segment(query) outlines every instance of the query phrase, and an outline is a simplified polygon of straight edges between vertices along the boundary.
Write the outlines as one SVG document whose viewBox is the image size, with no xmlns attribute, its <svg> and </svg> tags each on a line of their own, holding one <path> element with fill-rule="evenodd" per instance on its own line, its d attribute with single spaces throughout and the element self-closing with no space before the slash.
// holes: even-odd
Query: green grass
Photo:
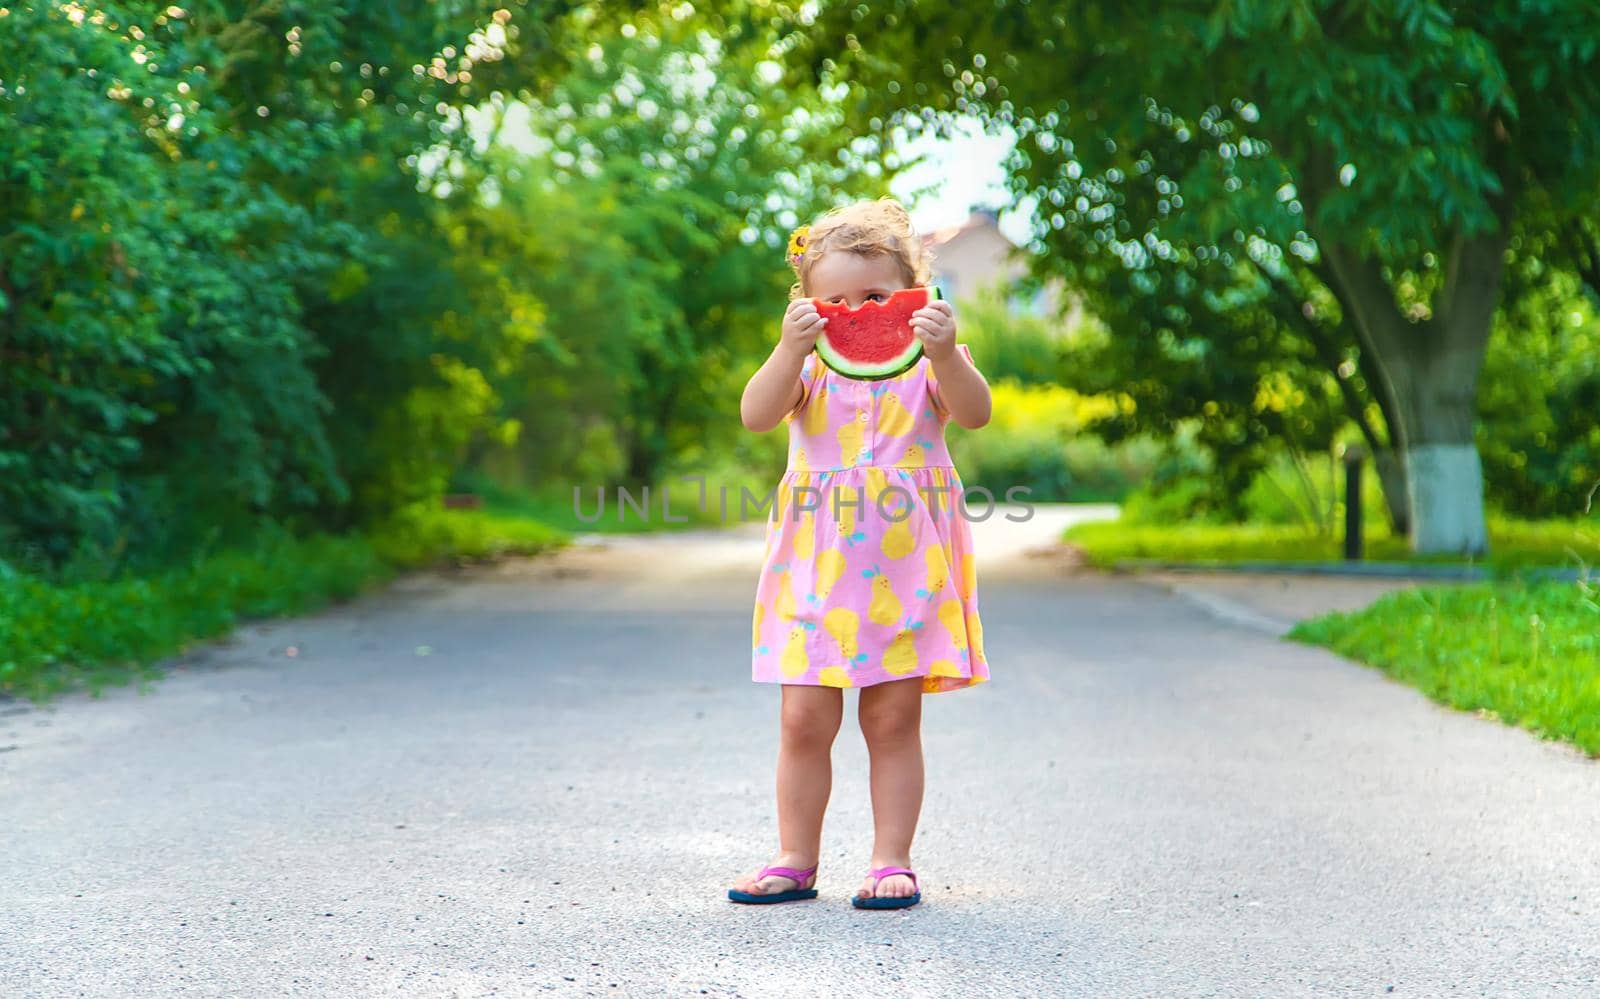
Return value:
<svg viewBox="0 0 1600 999">
<path fill-rule="evenodd" d="M 535 554 L 563 544 L 568 534 L 561 527 L 529 515 L 492 509 L 472 510 L 441 510 L 430 508 L 413 508 L 368 530 L 365 536 L 377 555 L 396 570 L 421 567 L 445 561 L 481 560 L 508 555 Z"/>
<path fill-rule="evenodd" d="M 504 554 L 530 554 L 561 544 L 565 534 L 539 521 L 491 512 L 412 509 L 358 535 L 295 538 L 280 530 L 265 531 L 252 548 L 220 551 L 200 556 L 187 565 L 148 575 L 62 584 L 23 574 L 0 578 L 0 691 L 41 701 L 60 691 L 85 688 L 95 692 L 106 686 L 157 676 L 153 663 L 180 652 L 192 642 L 224 635 L 242 620 L 302 613 L 357 594 L 403 571 L 443 562 L 490 558 Z"/>
<path fill-rule="evenodd" d="M 712 492 L 705 513 L 698 510 L 699 487 L 694 483 L 680 481 L 650 488 L 646 516 L 640 516 L 633 505 L 625 506 L 619 518 L 617 487 L 604 486 L 604 509 L 599 511 L 596 485 L 583 486 L 576 505 L 571 487 L 540 492 L 517 491 L 498 486 L 485 477 L 471 481 L 471 490 L 483 498 L 485 511 L 503 516 L 532 519 L 572 534 L 588 533 L 631 534 L 719 525 L 716 494 Z M 644 505 L 646 497 L 641 489 L 630 489 L 631 504 Z M 663 488 L 666 492 L 671 521 L 665 519 L 663 507 Z"/>
<path fill-rule="evenodd" d="M 1584 582 L 1496 583 L 1395 591 L 1357 613 L 1333 614 L 1300 624 L 1289 634 L 1292 639 L 1322 646 L 1378 668 L 1446 705 L 1486 714 L 1549 738 L 1569 741 L 1591 755 L 1600 755 L 1600 585 Z"/>
<path fill-rule="evenodd" d="M 1583 520 L 1531 522 L 1492 518 L 1489 525 L 1491 555 L 1483 562 L 1498 578 L 1493 582 L 1396 591 L 1357 613 L 1328 615 L 1297 625 L 1290 636 L 1369 664 L 1451 706 L 1484 713 L 1548 737 L 1571 742 L 1592 755 L 1600 755 L 1600 585 L 1587 582 L 1527 582 L 1509 578 L 1517 569 L 1538 566 L 1600 566 L 1600 517 Z M 1131 524 L 1119 521 L 1075 525 L 1064 536 L 1101 567 L 1140 558 L 1207 566 L 1256 561 L 1338 561 L 1341 541 L 1292 526 Z M 1405 542 L 1381 529 L 1367 538 L 1367 559 L 1431 564 L 1461 560 L 1412 557 Z"/>
<path fill-rule="evenodd" d="M 1063 540 L 1083 550 L 1090 563 L 1107 568 L 1122 561 L 1148 559 L 1201 565 L 1248 561 L 1314 562 L 1342 559 L 1342 540 L 1294 526 L 1183 524 L 1163 525 L 1127 523 L 1120 521 L 1077 524 L 1067 530 Z M 1481 563 L 1492 570 L 1505 571 L 1534 566 L 1579 566 L 1600 563 L 1600 517 L 1583 520 L 1519 521 L 1492 517 L 1489 524 L 1490 554 Z M 1367 560 L 1430 563 L 1462 562 L 1460 558 L 1412 556 L 1404 538 L 1395 537 L 1382 527 L 1369 530 L 1363 551 Z"/>
</svg>

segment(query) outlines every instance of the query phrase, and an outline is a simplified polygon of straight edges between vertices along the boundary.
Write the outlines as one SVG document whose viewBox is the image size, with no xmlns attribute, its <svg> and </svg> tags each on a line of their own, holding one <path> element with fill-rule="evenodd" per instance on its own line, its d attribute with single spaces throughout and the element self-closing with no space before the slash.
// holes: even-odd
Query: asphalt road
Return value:
<svg viewBox="0 0 1600 999">
<path fill-rule="evenodd" d="M 1058 558 L 1026 553 L 1071 514 L 1051 510 L 1027 525 L 982 527 L 980 589 L 993 683 L 929 697 L 924 718 L 929 785 L 916 855 L 925 902 L 905 912 L 859 912 L 847 903 L 870 858 L 865 748 L 847 712 L 815 901 L 756 909 L 726 902 L 725 885 L 767 858 L 776 840 L 771 794 L 778 692 L 749 682 L 748 633 L 759 533 L 659 535 L 462 572 L 412 576 L 386 591 L 311 617 L 261 624 L 184 657 L 152 692 L 67 697 L 48 709 L 0 704 L 0 996 L 873 995 L 877 996 L 1600 995 L 1600 765 L 1508 726 L 1440 708 L 1374 672 L 1223 619 L 1153 584 L 1074 572 Z"/>
</svg>

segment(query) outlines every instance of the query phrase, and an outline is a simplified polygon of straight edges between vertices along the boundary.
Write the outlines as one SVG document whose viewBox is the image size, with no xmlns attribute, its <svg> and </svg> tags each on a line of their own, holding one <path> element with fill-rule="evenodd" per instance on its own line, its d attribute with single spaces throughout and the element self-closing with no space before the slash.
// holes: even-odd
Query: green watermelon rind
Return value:
<svg viewBox="0 0 1600 999">
<path fill-rule="evenodd" d="M 904 354 L 878 365 L 862 365 L 842 357 L 828 346 L 825 336 L 819 336 L 815 347 L 817 354 L 827 366 L 842 375 L 859 380 L 872 381 L 884 380 L 898 376 L 913 367 L 922 356 L 923 350 L 921 340 L 915 338 Z M 942 294 L 937 286 L 929 285 L 930 301 L 942 299 Z"/>
</svg>

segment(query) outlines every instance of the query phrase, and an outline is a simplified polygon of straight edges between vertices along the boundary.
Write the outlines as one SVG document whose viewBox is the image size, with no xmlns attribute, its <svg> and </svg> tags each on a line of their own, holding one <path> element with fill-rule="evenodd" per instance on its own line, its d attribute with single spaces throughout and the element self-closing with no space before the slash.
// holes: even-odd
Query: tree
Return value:
<svg viewBox="0 0 1600 999">
<path fill-rule="evenodd" d="M 1595 304 L 1577 291 L 1579 279 L 1569 272 L 1548 267 L 1539 256 L 1516 255 L 1508 272 L 1508 303 L 1497 318 L 1485 364 L 1489 376 L 1480 390 L 1479 442 L 1491 496 L 1507 512 L 1530 517 L 1569 516 L 1591 512 L 1600 476 L 1600 373 L 1600 322 Z"/>
<path fill-rule="evenodd" d="M 1166 232 L 1130 267 L 1127 253 L 1105 252 L 1107 234 L 1121 218 L 1138 219 L 1194 210 L 1163 175 L 1127 184 L 1118 176 L 1120 202 L 1098 205 L 1101 225 L 1078 225 L 1077 199 L 1094 204 L 1108 187 L 1106 178 L 1079 176 L 1071 199 L 1059 188 L 1045 195 L 1052 222 L 1058 207 L 1064 224 L 1048 239 L 1046 264 L 1075 288 L 1116 335 L 1080 343 L 1060 369 L 1061 379 L 1084 392 L 1126 392 L 1138 405 L 1094 426 L 1111 441 L 1146 432 L 1174 441 L 1183 426 L 1198 424 L 1195 439 L 1215 455 L 1212 504 L 1242 516 L 1243 486 L 1269 459 L 1273 446 L 1286 441 L 1291 454 L 1328 447 L 1339 428 L 1333 409 L 1357 428 L 1377 460 L 1392 527 L 1403 535 L 1407 519 L 1403 468 L 1387 430 L 1395 420 L 1370 388 L 1369 358 L 1356 347 L 1338 304 L 1299 258 L 1270 240 L 1254 236 L 1237 249 L 1214 242 L 1193 242 L 1176 232 Z M 1148 151 L 1153 161 L 1173 162 L 1187 153 L 1186 125 L 1165 122 L 1166 133 L 1151 136 Z M 1255 210 L 1268 216 L 1278 207 L 1268 191 Z M 1221 177 L 1220 197 L 1242 198 Z"/>
<path fill-rule="evenodd" d="M 1151 259 L 1215 251 L 1224 264 L 1242 259 L 1252 241 L 1262 241 L 1332 294 L 1390 422 L 1388 430 L 1405 458 L 1413 548 L 1421 552 L 1481 552 L 1486 549 L 1481 461 L 1473 439 L 1477 382 L 1513 236 L 1580 231 L 1600 169 L 1600 21 L 1585 0 L 1504 0 L 1459 6 L 1420 0 L 1123 3 L 939 5 L 899 0 L 874 4 L 830 3 L 792 11 L 791 64 L 816 80 L 848 84 L 853 121 L 880 129 L 915 119 L 906 112 L 968 111 L 1016 128 L 1025 141 L 1012 165 L 1013 190 L 1037 199 L 1042 269 L 1070 270 L 1073 242 L 1132 271 L 1154 270 Z M 1130 188 L 1157 187 L 1152 211 L 1131 212 Z M 1573 258 L 1594 244 L 1569 238 Z"/>
<path fill-rule="evenodd" d="M 491 277 L 452 257 L 448 197 L 420 181 L 411 156 L 447 138 L 447 111 L 502 87 L 540 91 L 568 62 L 579 3 L 469 0 L 302 4 L 206 1 L 20 4 L 0 6 L 0 338 L 0 545 L 45 563 L 192 543 L 224 520 L 248 530 L 259 516 L 310 516 L 339 527 L 441 487 L 466 437 L 493 418 L 482 376 L 528 335 L 525 325 L 485 322 L 463 330 L 460 291 L 478 294 L 474 316 L 506 314 Z"/>
<path fill-rule="evenodd" d="M 484 163 L 497 197 L 480 209 L 503 234 L 521 230 L 526 238 L 502 241 L 513 280 L 546 306 L 549 336 L 517 378 L 505 379 L 506 414 L 522 426 L 524 465 L 543 470 L 595 469 L 580 451 L 615 452 L 617 474 L 632 487 L 659 483 L 670 458 L 702 442 L 741 432 L 728 406 L 770 345 L 793 277 L 782 256 L 787 233 L 796 223 L 841 200 L 882 193 L 887 181 L 868 148 L 838 148 L 841 114 L 808 90 L 782 87 L 776 65 L 764 61 L 772 40 L 766 25 L 713 33 L 672 15 L 593 30 L 587 50 L 546 93 L 492 102 L 483 109 L 503 139 Z"/>
</svg>

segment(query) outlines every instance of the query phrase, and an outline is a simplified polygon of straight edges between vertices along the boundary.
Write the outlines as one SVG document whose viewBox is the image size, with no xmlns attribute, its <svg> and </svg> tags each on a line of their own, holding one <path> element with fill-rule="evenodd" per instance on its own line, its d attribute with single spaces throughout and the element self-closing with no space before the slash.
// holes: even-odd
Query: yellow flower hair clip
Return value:
<svg viewBox="0 0 1600 999">
<path fill-rule="evenodd" d="M 794 230 L 789 238 L 787 252 L 788 260 L 795 269 L 799 268 L 804 255 L 809 227 L 808 225 L 801 225 Z"/>
</svg>

